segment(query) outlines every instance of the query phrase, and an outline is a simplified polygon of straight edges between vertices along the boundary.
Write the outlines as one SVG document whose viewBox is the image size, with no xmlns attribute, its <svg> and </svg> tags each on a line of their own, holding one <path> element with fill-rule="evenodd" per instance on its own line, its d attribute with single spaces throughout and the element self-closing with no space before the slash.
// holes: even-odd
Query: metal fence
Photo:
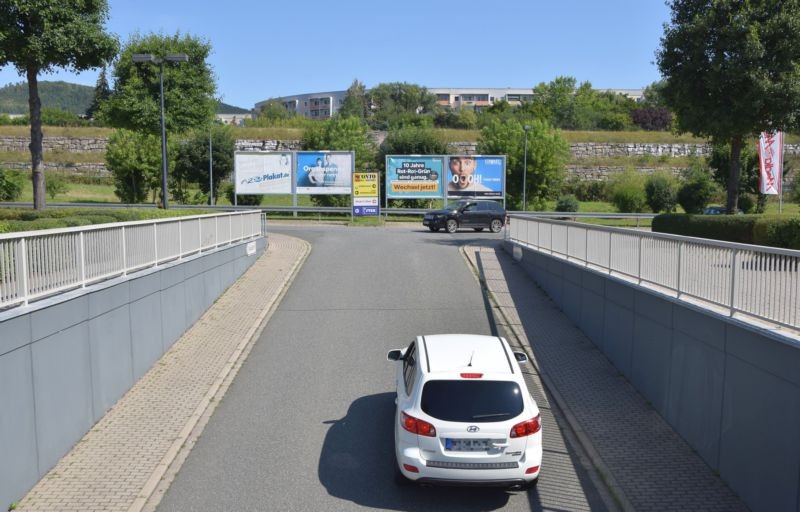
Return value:
<svg viewBox="0 0 800 512">
<path fill-rule="evenodd" d="M 800 251 L 732 243 L 688 237 L 551 220 L 521 215 L 511 215 L 511 221 L 505 237 L 511 241 L 664 292 L 676 297 L 711 307 L 721 308 L 732 317 L 750 317 L 796 329 L 800 328 Z"/>
<path fill-rule="evenodd" d="M 93 226 L 14 233 L 0 235 L 0 308 L 24 304 L 43 297 L 164 263 L 240 241 L 261 236 L 265 229 L 259 210 L 98 225 Z"/>
</svg>

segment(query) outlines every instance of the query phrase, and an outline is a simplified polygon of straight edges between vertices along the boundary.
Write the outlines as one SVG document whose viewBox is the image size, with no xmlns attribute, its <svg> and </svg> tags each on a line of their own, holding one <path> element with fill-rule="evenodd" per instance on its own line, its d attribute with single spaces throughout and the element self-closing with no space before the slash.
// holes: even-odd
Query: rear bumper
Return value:
<svg viewBox="0 0 800 512">
<path fill-rule="evenodd" d="M 441 486 L 474 487 L 500 487 L 504 488 L 511 487 L 522 487 L 531 483 L 532 480 L 528 481 L 523 479 L 489 480 L 476 479 L 468 480 L 450 479 L 427 477 L 421 477 L 414 481 L 421 484 Z"/>
</svg>

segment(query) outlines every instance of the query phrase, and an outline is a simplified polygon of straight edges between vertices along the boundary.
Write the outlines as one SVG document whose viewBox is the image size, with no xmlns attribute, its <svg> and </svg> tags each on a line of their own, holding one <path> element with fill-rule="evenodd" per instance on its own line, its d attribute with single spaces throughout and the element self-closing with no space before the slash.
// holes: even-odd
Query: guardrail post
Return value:
<svg viewBox="0 0 800 512">
<path fill-rule="evenodd" d="M 202 253 L 203 248 L 202 229 L 202 219 L 198 218 L 197 220 L 198 224 L 199 247 L 199 253 Z"/>
<path fill-rule="evenodd" d="M 678 245 L 677 272 L 677 298 L 681 298 L 681 287 L 682 265 L 682 254 L 683 242 L 679 240 Z"/>
<path fill-rule="evenodd" d="M 17 262 L 18 268 L 18 275 L 21 276 L 21 284 L 23 300 L 23 305 L 28 305 L 28 298 L 29 292 L 27 256 L 27 239 L 22 237 L 20 245 L 20 254 Z"/>
<path fill-rule="evenodd" d="M 643 251 L 643 241 L 644 237 L 640 235 L 639 239 L 638 250 L 639 255 L 638 262 L 638 284 L 641 285 L 642 279 L 642 273 Z"/>
<path fill-rule="evenodd" d="M 730 296 L 730 317 L 734 316 L 736 311 L 735 306 L 735 294 L 736 272 L 737 259 L 738 253 L 738 249 L 732 249 L 731 266 Z"/>
<path fill-rule="evenodd" d="M 585 236 L 585 243 L 584 262 L 584 266 L 588 267 L 589 262 L 588 259 L 589 248 L 588 239 L 589 228 L 584 228 Z"/>
<path fill-rule="evenodd" d="M 215 248 L 218 247 L 219 243 L 218 241 L 219 239 L 218 217 L 214 216 L 215 226 L 215 235 L 214 244 Z"/>
<path fill-rule="evenodd" d="M 566 234 L 565 232 L 566 240 L 566 258 L 568 262 L 570 260 L 569 241 L 569 232 L 570 226 L 566 226 Z"/>
<path fill-rule="evenodd" d="M 182 222 L 179 218 L 178 222 L 178 226 L 179 234 L 178 232 L 179 251 L 178 260 L 182 259 L 183 254 L 182 233 Z"/>
<path fill-rule="evenodd" d="M 83 230 L 79 234 L 79 255 L 80 261 L 81 283 L 81 287 L 85 289 L 86 283 L 85 260 L 85 250 L 84 245 L 85 239 Z"/>
<path fill-rule="evenodd" d="M 154 248 L 154 266 L 157 267 L 158 265 L 159 258 L 158 257 L 158 242 L 157 227 L 157 223 L 154 222 L 153 225 Z"/>
<path fill-rule="evenodd" d="M 550 248 L 549 248 L 551 256 L 553 253 L 554 255 L 553 246 L 554 246 L 553 241 L 553 223 L 550 223 Z"/>
<path fill-rule="evenodd" d="M 612 267 L 613 245 L 612 241 L 613 233 L 609 231 L 608 234 L 608 270 L 609 275 L 611 275 L 613 266 Z"/>
<path fill-rule="evenodd" d="M 128 267 L 127 262 L 127 256 L 126 235 L 125 226 L 122 226 L 121 231 L 122 245 L 121 243 L 122 249 L 123 275 L 126 276 Z"/>
</svg>

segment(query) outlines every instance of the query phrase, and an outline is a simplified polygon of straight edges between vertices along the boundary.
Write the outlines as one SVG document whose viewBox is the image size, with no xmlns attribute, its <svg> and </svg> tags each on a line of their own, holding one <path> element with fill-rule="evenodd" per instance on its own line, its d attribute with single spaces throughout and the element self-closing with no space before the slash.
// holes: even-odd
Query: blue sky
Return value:
<svg viewBox="0 0 800 512">
<path fill-rule="evenodd" d="M 669 12 L 663 0 L 564 0 L 549 2 L 538 0 L 506 0 L 498 3 L 467 0 L 417 0 L 360 2 L 309 0 L 284 1 L 234 0 L 214 2 L 180 0 L 110 0 L 110 18 L 107 28 L 125 42 L 131 33 L 189 33 L 209 40 L 213 48 L 210 62 L 217 78 L 218 93 L 225 102 L 247 108 L 266 98 L 309 92 L 346 89 L 356 77 L 369 87 L 381 82 L 404 81 L 431 87 L 531 87 L 560 75 L 574 76 L 580 81 L 588 80 L 597 88 L 641 88 L 659 78 L 654 56 Z M 41 76 L 39 80 L 58 80 L 94 85 L 97 71 L 78 74 L 64 72 Z M 0 85 L 23 80 L 11 66 L 0 70 Z"/>
</svg>

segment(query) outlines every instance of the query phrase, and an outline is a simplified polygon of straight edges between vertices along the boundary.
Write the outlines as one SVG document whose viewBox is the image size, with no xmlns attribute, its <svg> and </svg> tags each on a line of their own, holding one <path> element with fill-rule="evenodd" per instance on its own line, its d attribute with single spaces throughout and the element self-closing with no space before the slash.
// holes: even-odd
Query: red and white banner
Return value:
<svg viewBox="0 0 800 512">
<path fill-rule="evenodd" d="M 777 132 L 772 133 L 766 132 L 762 132 L 759 141 L 758 147 L 760 166 L 760 181 L 759 186 L 761 194 L 776 195 L 781 194 L 783 162 L 783 132 Z"/>
</svg>

